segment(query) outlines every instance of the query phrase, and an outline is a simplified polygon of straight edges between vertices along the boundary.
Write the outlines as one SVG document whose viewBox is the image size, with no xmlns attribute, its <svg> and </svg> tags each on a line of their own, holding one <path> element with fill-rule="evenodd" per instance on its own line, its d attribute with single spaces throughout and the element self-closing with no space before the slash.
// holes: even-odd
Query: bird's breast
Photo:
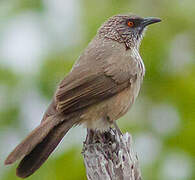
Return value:
<svg viewBox="0 0 195 180">
<path fill-rule="evenodd" d="M 104 131 L 108 129 L 111 126 L 112 122 L 118 119 L 124 115 L 130 108 L 134 102 L 138 94 L 140 87 L 140 82 L 136 80 L 133 84 L 119 93 L 112 97 L 90 107 L 89 107 L 81 117 L 82 121 L 81 119 L 82 124 L 88 128 L 93 129 Z M 109 117 L 110 123 L 106 118 Z"/>
<path fill-rule="evenodd" d="M 145 66 L 141 57 L 138 50 L 135 48 L 133 48 L 131 52 L 131 57 L 137 62 L 138 68 L 139 69 L 138 76 L 143 79 L 143 77 L 145 74 Z"/>
</svg>

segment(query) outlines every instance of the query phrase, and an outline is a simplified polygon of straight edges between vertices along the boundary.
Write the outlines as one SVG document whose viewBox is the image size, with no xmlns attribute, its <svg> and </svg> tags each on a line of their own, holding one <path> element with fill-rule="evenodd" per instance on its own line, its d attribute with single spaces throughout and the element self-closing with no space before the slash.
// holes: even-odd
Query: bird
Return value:
<svg viewBox="0 0 195 180">
<path fill-rule="evenodd" d="M 25 178 L 33 174 L 48 158 L 69 130 L 76 125 L 82 125 L 91 130 L 105 132 L 121 117 L 131 108 L 137 97 L 145 74 L 145 67 L 142 59 L 139 53 L 139 48 L 144 35 L 145 30 L 147 29 L 148 25 L 160 22 L 161 18 L 149 17 L 144 18 L 133 14 L 119 14 L 108 18 L 100 27 L 97 31 L 97 33 L 77 60 L 68 74 L 59 84 L 49 106 L 43 116 L 41 123 L 10 153 L 5 161 L 5 165 L 11 164 L 18 160 L 21 160 L 16 170 L 16 175 L 22 178 Z"/>
</svg>

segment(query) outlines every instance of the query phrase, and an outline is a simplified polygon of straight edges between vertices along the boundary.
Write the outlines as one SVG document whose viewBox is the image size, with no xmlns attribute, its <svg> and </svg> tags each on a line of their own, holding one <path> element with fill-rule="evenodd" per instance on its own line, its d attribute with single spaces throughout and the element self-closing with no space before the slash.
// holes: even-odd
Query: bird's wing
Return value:
<svg viewBox="0 0 195 180">
<path fill-rule="evenodd" d="M 138 67 L 137 61 L 129 55 L 125 56 L 123 51 L 119 52 L 111 49 L 111 55 L 108 55 L 104 60 L 105 55 L 99 56 L 99 59 L 95 61 L 86 61 L 90 63 L 85 65 L 85 63 L 75 67 L 72 71 L 60 84 L 56 92 L 55 98 L 57 111 L 65 113 L 70 113 L 89 106 L 95 103 L 99 102 L 112 96 L 120 92 L 126 88 L 130 86 L 132 81 L 136 80 L 137 77 Z M 97 57 L 89 57 L 95 59 Z"/>
</svg>

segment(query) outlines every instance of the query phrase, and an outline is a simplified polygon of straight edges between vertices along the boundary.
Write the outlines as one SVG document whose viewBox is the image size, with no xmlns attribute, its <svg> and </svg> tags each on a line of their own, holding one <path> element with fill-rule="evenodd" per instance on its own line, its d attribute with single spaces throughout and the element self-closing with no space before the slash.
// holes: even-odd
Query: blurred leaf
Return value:
<svg viewBox="0 0 195 180">
<path fill-rule="evenodd" d="M 70 61 L 68 57 L 67 59 L 66 56 L 62 55 L 56 55 L 58 56 L 51 57 L 42 64 L 40 73 L 37 78 L 38 87 L 39 87 L 41 92 L 46 98 L 50 98 L 52 97 L 54 92 L 57 85 L 70 70 L 73 64 L 73 61 Z"/>
<path fill-rule="evenodd" d="M 15 86 L 18 82 L 19 80 L 19 76 L 17 75 L 7 68 L 3 67 L 0 66 L 0 84 L 3 84 L 8 86 L 11 87 Z"/>
<path fill-rule="evenodd" d="M 42 2 L 41 0 L 18 0 L 14 3 L 16 4 L 15 6 L 15 10 L 18 12 L 26 10 L 33 10 L 33 9 L 37 11 L 38 9 L 38 11 L 43 9 Z"/>
<path fill-rule="evenodd" d="M 15 106 L 8 106 L 7 108 L 2 110 L 1 108 L 0 113 L 0 127 L 4 126 L 8 126 L 12 124 L 15 124 L 16 125 L 17 120 L 19 116 L 19 108 Z"/>
</svg>

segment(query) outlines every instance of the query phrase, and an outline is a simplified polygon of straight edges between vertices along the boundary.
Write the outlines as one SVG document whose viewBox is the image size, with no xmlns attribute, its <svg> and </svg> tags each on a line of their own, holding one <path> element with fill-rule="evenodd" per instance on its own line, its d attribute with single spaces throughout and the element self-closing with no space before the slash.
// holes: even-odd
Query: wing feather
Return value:
<svg viewBox="0 0 195 180">
<path fill-rule="evenodd" d="M 85 108 L 95 103 L 97 103 L 103 100 L 111 97 L 130 86 L 133 81 L 136 80 L 138 70 L 139 72 L 137 61 L 129 55 L 124 55 L 125 53 L 128 54 L 126 49 L 121 45 L 112 46 L 113 42 L 111 41 L 112 45 L 107 43 L 97 45 L 95 46 L 99 46 L 100 51 L 95 51 L 89 47 L 86 51 L 80 58 L 77 65 L 73 69 L 70 73 L 60 84 L 56 92 L 55 100 L 56 106 L 58 112 L 69 113 Z M 86 52 L 90 51 L 90 55 Z"/>
</svg>

